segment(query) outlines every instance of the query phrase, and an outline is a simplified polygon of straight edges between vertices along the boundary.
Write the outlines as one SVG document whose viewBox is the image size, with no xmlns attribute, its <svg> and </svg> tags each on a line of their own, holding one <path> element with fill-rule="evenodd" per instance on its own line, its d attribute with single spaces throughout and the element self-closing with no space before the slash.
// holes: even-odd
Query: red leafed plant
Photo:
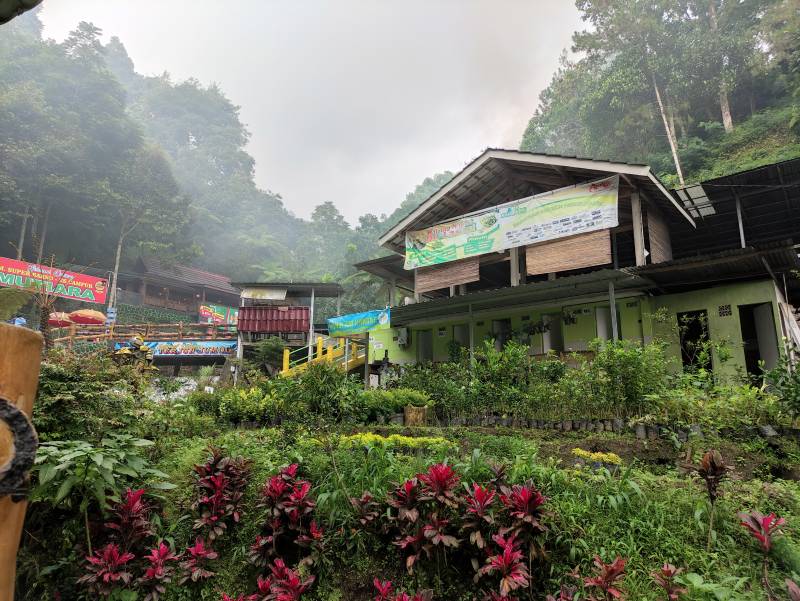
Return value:
<svg viewBox="0 0 800 601">
<path fill-rule="evenodd" d="M 380 514 L 380 505 L 374 499 L 373 495 L 369 492 L 365 490 L 360 498 L 350 498 L 350 503 L 356 512 L 358 521 L 363 529 L 371 526 L 376 522 Z"/>
<path fill-rule="evenodd" d="M 391 507 L 397 510 L 397 514 L 396 519 L 402 522 L 409 522 L 414 523 L 419 517 L 419 500 L 420 493 L 419 486 L 419 482 L 417 478 L 411 478 L 395 488 L 387 497 L 387 504 Z"/>
<path fill-rule="evenodd" d="M 419 591 L 412 596 L 405 592 L 399 591 L 393 595 L 393 587 L 391 581 L 381 581 L 375 577 L 373 584 L 377 592 L 374 601 L 429 601 L 433 598 L 432 591 L 428 590 L 423 590 Z"/>
<path fill-rule="evenodd" d="M 250 547 L 249 557 L 253 564 L 266 567 L 273 559 L 280 558 L 304 565 L 310 565 L 316 562 L 323 548 L 324 542 L 323 531 L 313 519 L 316 504 L 311 495 L 312 483 L 296 478 L 299 468 L 298 464 L 292 464 L 268 478 L 261 491 L 261 500 L 259 507 L 266 510 L 266 519 L 262 522 L 261 531 L 254 544 Z"/>
<path fill-rule="evenodd" d="M 497 554 L 489 556 L 486 565 L 480 568 L 476 578 L 486 574 L 500 576 L 499 591 L 501 596 L 507 596 L 511 591 L 529 586 L 529 572 L 523 561 L 523 554 L 517 547 L 517 543 L 513 535 L 507 539 L 497 534 L 493 539 L 501 549 Z"/>
<path fill-rule="evenodd" d="M 427 472 L 416 475 L 418 479 L 422 484 L 422 494 L 419 496 L 421 501 L 432 500 L 449 507 L 456 507 L 457 503 L 455 494 L 455 490 L 459 482 L 459 477 L 449 465 L 442 463 L 430 466 Z"/>
<path fill-rule="evenodd" d="M 415 563 L 420 559 L 423 551 L 429 556 L 430 554 L 430 545 L 425 543 L 425 537 L 422 532 L 422 528 L 419 528 L 415 533 L 402 536 L 392 543 L 397 546 L 404 552 L 406 568 L 409 574 L 412 574 Z"/>
<path fill-rule="evenodd" d="M 270 598 L 276 601 L 298 601 L 301 597 L 311 586 L 315 579 L 313 575 L 304 580 L 300 576 L 295 570 L 287 567 L 282 559 L 276 559 L 271 567 Z"/>
<path fill-rule="evenodd" d="M 161 595 L 165 593 L 165 585 L 171 582 L 175 572 L 175 567 L 173 564 L 179 561 L 180 557 L 172 552 L 170 548 L 162 542 L 159 546 L 151 550 L 149 554 L 144 557 L 148 564 L 143 576 L 139 578 L 139 582 L 140 586 L 145 593 L 144 601 L 157 601 Z"/>
<path fill-rule="evenodd" d="M 764 554 L 768 554 L 771 548 L 773 536 L 785 522 L 785 518 L 778 518 L 775 513 L 764 515 L 756 511 L 752 511 L 748 513 L 743 512 L 738 514 L 741 521 L 741 525 L 748 529 L 751 533 L 758 541 Z"/>
<path fill-rule="evenodd" d="M 424 537 L 434 548 L 439 547 L 457 547 L 460 541 L 454 536 L 447 534 L 446 530 L 450 521 L 446 519 L 439 519 L 436 514 L 432 514 L 428 522 L 423 526 L 422 533 Z"/>
<path fill-rule="evenodd" d="M 228 527 L 239 522 L 240 517 L 239 506 L 249 479 L 251 462 L 242 458 L 225 457 L 220 449 L 210 448 L 211 456 L 206 463 L 193 466 L 197 478 L 196 485 L 201 495 L 192 507 L 201 515 L 195 522 L 194 528 L 207 530 L 209 539 L 212 541 L 222 535 Z"/>
<path fill-rule="evenodd" d="M 188 558 L 180 564 L 186 573 L 181 581 L 181 585 L 189 581 L 196 582 L 214 577 L 215 573 L 207 569 L 209 561 L 217 559 L 218 554 L 209 547 L 206 546 L 202 538 L 197 537 L 194 545 L 187 548 L 186 551 Z"/>
<path fill-rule="evenodd" d="M 144 499 L 145 489 L 138 489 L 134 490 L 127 488 L 121 500 L 112 507 L 110 519 L 104 525 L 113 540 L 117 541 L 122 549 L 126 551 L 137 551 L 143 548 L 147 538 L 153 535 L 150 519 L 151 507 Z"/>
<path fill-rule="evenodd" d="M 624 571 L 627 560 L 618 556 L 612 563 L 608 564 L 603 563 L 599 556 L 595 556 L 594 561 L 596 568 L 596 572 L 595 576 L 584 578 L 584 586 L 593 591 L 589 598 L 591 601 L 609 601 L 613 599 L 623 599 L 622 592 L 618 587 L 619 582 L 624 576 Z"/>
<path fill-rule="evenodd" d="M 235 597 L 230 596 L 224 593 L 222 595 L 221 601 L 258 601 L 259 596 L 255 594 L 244 596 L 246 595 L 241 594 Z"/>
<path fill-rule="evenodd" d="M 775 535 L 780 533 L 780 527 L 785 524 L 785 518 L 780 518 L 774 513 L 764 515 L 757 511 L 743 512 L 738 514 L 741 521 L 741 525 L 748 529 L 752 535 L 758 542 L 761 548 L 763 555 L 763 585 L 766 590 L 770 600 L 775 598 L 769 580 L 768 567 L 769 553 L 772 547 L 772 542 Z"/>
<path fill-rule="evenodd" d="M 665 562 L 660 569 L 651 573 L 653 579 L 665 592 L 667 601 L 676 601 L 687 592 L 686 588 L 680 586 L 675 579 L 683 570 Z"/>
<path fill-rule="evenodd" d="M 87 573 L 78 579 L 78 584 L 84 584 L 100 595 L 107 596 L 117 585 L 130 583 L 132 576 L 128 565 L 136 556 L 130 552 L 122 552 L 117 544 L 110 543 L 85 558 L 88 563 Z"/>
<path fill-rule="evenodd" d="M 496 497 L 495 491 L 474 483 L 471 490 L 465 483 L 466 493 L 465 498 L 466 512 L 463 518 L 463 530 L 469 533 L 469 541 L 480 549 L 484 548 L 486 544 L 486 538 L 483 529 L 494 524 L 494 518 L 492 511 Z"/>
<path fill-rule="evenodd" d="M 800 601 L 800 587 L 796 583 L 789 579 L 786 579 L 785 582 L 789 596 L 790 601 Z"/>
<path fill-rule="evenodd" d="M 507 509 L 510 516 L 517 521 L 516 527 L 527 524 L 537 531 L 544 531 L 545 529 L 540 520 L 542 516 L 542 507 L 547 499 L 530 483 L 522 485 L 515 485 L 511 488 L 505 487 L 501 488 L 500 500 Z"/>
</svg>

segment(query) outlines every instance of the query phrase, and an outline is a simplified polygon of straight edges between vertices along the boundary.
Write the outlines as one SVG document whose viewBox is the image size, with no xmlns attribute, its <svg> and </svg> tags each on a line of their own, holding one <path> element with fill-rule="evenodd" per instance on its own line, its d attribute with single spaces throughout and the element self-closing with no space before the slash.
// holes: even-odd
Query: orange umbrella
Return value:
<svg viewBox="0 0 800 601">
<path fill-rule="evenodd" d="M 88 325 L 97 324 L 105 324 L 106 316 L 100 311 L 88 309 L 75 310 L 69 314 L 70 319 L 75 323 Z"/>
<path fill-rule="evenodd" d="M 74 323 L 70 318 L 69 314 L 62 312 L 54 312 L 49 315 L 48 324 L 55 327 L 68 327 Z"/>
</svg>

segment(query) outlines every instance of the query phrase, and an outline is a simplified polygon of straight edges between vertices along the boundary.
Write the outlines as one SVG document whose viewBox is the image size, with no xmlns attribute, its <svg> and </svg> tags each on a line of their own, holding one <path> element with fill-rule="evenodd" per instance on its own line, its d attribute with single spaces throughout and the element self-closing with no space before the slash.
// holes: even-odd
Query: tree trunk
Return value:
<svg viewBox="0 0 800 601">
<path fill-rule="evenodd" d="M 41 263 L 43 255 L 49 221 L 49 217 L 52 205 L 52 201 L 49 201 L 45 209 L 42 222 L 42 227 L 39 236 L 36 262 Z"/>
<path fill-rule="evenodd" d="M 724 80 L 724 73 L 720 72 L 721 78 L 719 88 L 719 101 L 724 128 L 727 133 L 733 131 L 733 123 L 728 94 L 727 86 Z M 717 19 L 716 8 L 714 4 L 714 0 L 709 0 L 709 18 L 711 30 L 716 33 L 718 30 L 718 23 Z M 724 65 L 724 56 L 722 65 Z"/>
<path fill-rule="evenodd" d="M 121 256 L 122 248 L 125 236 L 125 224 L 124 222 L 121 228 L 116 251 L 114 268 L 112 276 L 112 282 L 109 300 L 108 307 L 115 307 L 117 299 L 117 286 L 118 274 Z"/>
<path fill-rule="evenodd" d="M 726 85 L 721 82 L 719 93 L 719 100 L 724 128 L 727 133 L 732 132 L 734 128 Z"/>
<path fill-rule="evenodd" d="M 24 213 L 17 247 L 17 253 L 16 260 L 22 260 L 23 256 L 23 250 L 25 241 L 28 219 L 29 221 L 30 213 L 26 206 L 25 215 Z"/>
<path fill-rule="evenodd" d="M 660 91 L 656 80 L 655 73 L 652 73 L 652 80 L 657 101 L 657 102 L 669 143 L 680 184 L 683 187 L 685 183 L 681 166 L 678 154 L 677 145 L 674 135 L 670 127 L 662 101 Z"/>
</svg>

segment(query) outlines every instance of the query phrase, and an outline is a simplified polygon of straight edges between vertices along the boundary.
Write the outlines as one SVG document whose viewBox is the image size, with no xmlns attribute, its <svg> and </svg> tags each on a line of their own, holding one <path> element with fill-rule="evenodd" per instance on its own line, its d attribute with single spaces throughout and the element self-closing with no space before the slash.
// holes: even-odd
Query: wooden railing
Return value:
<svg viewBox="0 0 800 601">
<path fill-rule="evenodd" d="M 61 328 L 54 330 L 56 337 L 53 343 L 72 346 L 75 341 L 103 342 L 101 341 L 123 342 L 140 335 L 145 341 L 170 340 L 220 340 L 237 338 L 236 325 L 224 324 L 219 325 L 209 324 L 196 324 L 176 323 L 174 324 L 143 324 L 121 325 L 84 325 L 74 324 L 66 328 Z"/>
</svg>

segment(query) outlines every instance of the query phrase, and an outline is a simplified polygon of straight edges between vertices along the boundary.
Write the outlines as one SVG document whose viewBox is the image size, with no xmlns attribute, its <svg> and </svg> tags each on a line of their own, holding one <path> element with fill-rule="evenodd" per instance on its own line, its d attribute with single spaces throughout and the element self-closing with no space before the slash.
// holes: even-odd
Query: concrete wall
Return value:
<svg viewBox="0 0 800 601">
<path fill-rule="evenodd" d="M 677 329 L 677 313 L 689 311 L 707 310 L 710 338 L 714 341 L 727 343 L 732 358 L 723 364 L 715 353 L 713 360 L 713 368 L 721 376 L 732 376 L 744 370 L 744 354 L 742 348 L 738 305 L 772 302 L 777 341 L 781 339 L 780 325 L 775 288 L 771 279 L 706 288 L 684 293 L 652 297 L 642 295 L 617 298 L 620 334 L 622 339 L 649 342 L 655 337 L 668 343 L 668 352 L 675 360 L 676 370 L 680 365 L 680 347 Z M 563 324 L 563 333 L 565 352 L 587 350 L 590 341 L 597 337 L 596 308 L 608 307 L 608 303 L 600 302 L 566 303 L 549 307 L 503 309 L 474 315 L 474 348 L 479 348 L 491 335 L 492 320 L 510 318 L 513 332 L 521 331 L 525 324 L 536 323 L 546 314 L 571 313 L 575 323 Z M 453 325 L 469 322 L 465 315 L 409 327 L 412 342 L 402 349 L 396 342 L 397 330 L 393 328 L 371 334 L 370 361 L 380 361 L 388 348 L 391 362 L 400 363 L 416 362 L 417 356 L 415 331 L 432 329 L 434 361 L 447 361 L 449 357 L 449 344 L 453 337 Z M 532 334 L 530 345 L 532 355 L 542 353 L 543 334 Z M 720 316 L 719 306 L 731 304 L 731 316 Z M 667 316 L 664 321 L 655 320 L 659 310 Z M 443 336 L 438 334 L 443 327 Z"/>
</svg>

